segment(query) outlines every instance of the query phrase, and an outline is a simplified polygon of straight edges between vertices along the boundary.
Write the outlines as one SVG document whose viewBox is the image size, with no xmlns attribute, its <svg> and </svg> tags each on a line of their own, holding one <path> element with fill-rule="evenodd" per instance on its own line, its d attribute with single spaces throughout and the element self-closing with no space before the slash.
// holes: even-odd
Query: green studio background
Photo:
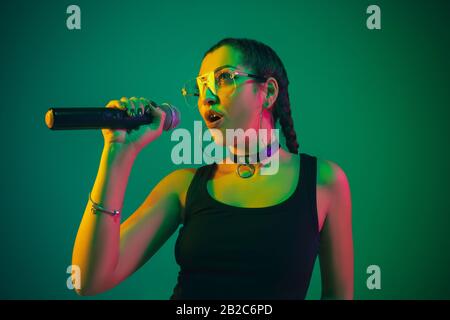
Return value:
<svg viewBox="0 0 450 320">
<path fill-rule="evenodd" d="M 100 131 L 49 131 L 44 124 L 44 114 L 49 107 L 104 106 L 107 101 L 125 96 L 146 96 L 158 102 L 168 101 L 182 109 L 182 127 L 191 130 L 199 115 L 186 109 L 179 89 L 183 82 L 197 74 L 202 55 L 211 45 L 226 36 L 255 38 L 272 46 L 284 60 L 290 79 L 290 92 L 296 128 L 302 151 L 337 162 L 346 171 L 352 189 L 355 260 L 355 298 L 360 299 L 450 299 L 449 277 L 450 255 L 448 195 L 449 167 L 449 109 L 448 74 L 450 1 L 272 1 L 264 0 L 215 2 L 197 1 L 18 1 L 2 3 L 0 24 L 2 47 L 0 51 L 2 169 L 0 297 L 4 299 L 83 299 L 65 286 L 77 229 L 97 172 L 103 141 Z M 178 267 L 173 259 L 176 233 L 144 267 L 120 285 L 95 299 L 168 299 L 176 282 Z M 170 152 L 175 143 L 170 141 L 170 132 L 140 153 L 132 171 L 125 197 L 124 218 L 133 212 L 157 182 L 177 167 L 171 163 Z M 72 3 L 81 8 L 81 30 L 67 30 L 66 9 Z M 368 30 L 366 9 L 371 3 L 381 7 L 381 30 Z M 369 290 L 366 285 L 368 266 L 373 264 L 381 267 L 381 290 Z M 320 277 L 317 263 L 308 294 L 309 299 L 320 298 Z"/>
</svg>

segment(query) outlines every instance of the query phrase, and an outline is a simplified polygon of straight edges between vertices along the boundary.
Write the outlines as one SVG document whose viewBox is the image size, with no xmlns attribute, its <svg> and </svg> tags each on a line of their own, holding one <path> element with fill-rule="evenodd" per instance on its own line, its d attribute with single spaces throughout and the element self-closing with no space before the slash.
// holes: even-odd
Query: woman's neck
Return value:
<svg viewBox="0 0 450 320">
<path fill-rule="evenodd" d="M 269 158 L 276 154 L 280 148 L 280 145 L 277 138 L 273 136 L 273 138 L 269 140 L 269 143 L 259 140 L 256 143 L 255 141 L 253 146 L 249 146 L 249 144 L 245 144 L 239 147 L 235 145 L 228 148 L 229 155 L 234 161 L 232 162 L 237 162 L 236 159 L 245 159 L 245 162 L 263 162 L 265 158 Z"/>
</svg>

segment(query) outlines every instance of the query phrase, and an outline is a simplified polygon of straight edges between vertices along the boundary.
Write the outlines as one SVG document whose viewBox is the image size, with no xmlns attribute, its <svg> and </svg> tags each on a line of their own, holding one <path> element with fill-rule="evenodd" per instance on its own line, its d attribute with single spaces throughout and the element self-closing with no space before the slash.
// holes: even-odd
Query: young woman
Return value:
<svg viewBox="0 0 450 320">
<path fill-rule="evenodd" d="M 142 97 L 109 101 L 107 107 L 125 109 L 132 114 L 149 111 L 158 121 L 131 131 L 103 129 L 104 147 L 98 173 L 78 231 L 73 252 L 73 264 L 81 267 L 81 287 L 77 292 L 81 295 L 93 295 L 110 289 L 128 277 L 149 260 L 182 223 L 175 249 L 175 256 L 181 271 L 170 299 L 305 299 L 316 256 L 319 255 L 322 284 L 322 299 L 353 299 L 353 253 L 350 188 L 345 173 L 337 164 L 299 152 L 291 114 L 286 70 L 276 53 L 269 47 L 255 40 L 226 38 L 206 52 L 197 79 L 182 89 L 186 98 L 194 98 L 196 106 L 217 143 L 226 143 L 230 150 L 232 161 L 204 166 L 200 168 L 176 170 L 161 180 L 139 207 L 127 220 L 121 223 L 120 215 L 129 174 L 135 159 L 143 148 L 160 136 L 165 114 Z M 273 139 L 258 144 L 256 163 L 233 163 L 239 155 L 254 156 L 248 148 L 240 148 L 236 141 L 228 142 L 217 138 L 228 129 L 255 129 L 257 133 L 264 129 L 274 129 L 277 121 L 285 137 L 287 150 L 278 146 L 278 141 Z M 275 174 L 262 174 L 265 167 L 276 154 L 279 168 Z M 278 147 L 268 151 L 268 146 Z"/>
</svg>

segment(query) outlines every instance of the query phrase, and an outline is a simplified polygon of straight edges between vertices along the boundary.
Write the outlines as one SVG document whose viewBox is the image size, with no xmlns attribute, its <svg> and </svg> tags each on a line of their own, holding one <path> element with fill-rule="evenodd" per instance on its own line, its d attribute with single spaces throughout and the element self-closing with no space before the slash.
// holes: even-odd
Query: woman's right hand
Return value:
<svg viewBox="0 0 450 320">
<path fill-rule="evenodd" d="M 136 155 L 148 144 L 160 136 L 162 132 L 166 114 L 159 108 L 152 105 L 149 99 L 133 97 L 129 99 L 123 96 L 120 100 L 111 100 L 106 106 L 106 108 L 116 108 L 122 110 L 126 110 L 129 116 L 137 116 L 145 112 L 153 115 L 153 119 L 152 123 L 146 125 L 142 125 L 135 129 L 128 130 L 124 129 L 102 129 L 105 144 L 119 144 L 127 148 L 133 149 Z"/>
</svg>

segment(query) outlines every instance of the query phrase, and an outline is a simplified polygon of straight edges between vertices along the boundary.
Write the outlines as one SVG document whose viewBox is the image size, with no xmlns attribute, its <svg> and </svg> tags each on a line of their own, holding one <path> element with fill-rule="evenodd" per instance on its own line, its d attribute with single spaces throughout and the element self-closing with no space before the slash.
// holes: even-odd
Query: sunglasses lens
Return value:
<svg viewBox="0 0 450 320">
<path fill-rule="evenodd" d="M 217 90 L 218 95 L 222 96 L 226 96 L 230 95 L 234 92 L 235 88 L 235 81 L 233 75 L 230 71 L 226 70 L 221 70 L 215 74 L 215 83 Z"/>
</svg>

